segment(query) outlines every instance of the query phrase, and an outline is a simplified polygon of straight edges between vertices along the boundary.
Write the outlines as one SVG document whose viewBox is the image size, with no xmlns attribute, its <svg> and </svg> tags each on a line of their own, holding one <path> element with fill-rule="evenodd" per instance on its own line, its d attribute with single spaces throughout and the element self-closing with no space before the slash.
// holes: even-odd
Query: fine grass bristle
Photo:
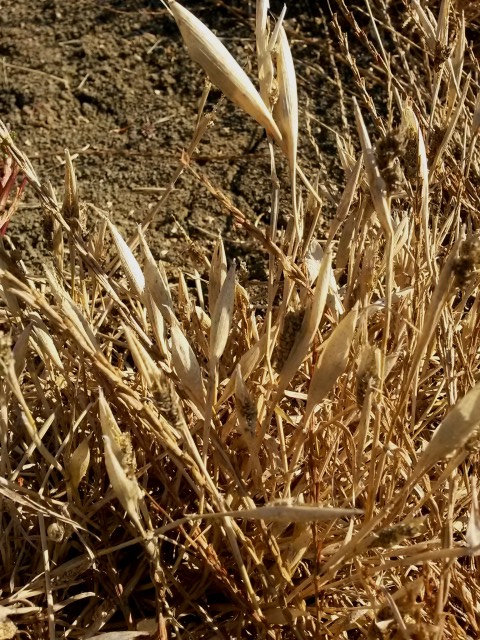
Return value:
<svg viewBox="0 0 480 640">
<path fill-rule="evenodd" d="M 1 530 L 0 638 L 192 638 L 304 638 L 463 639 L 480 637 L 479 588 L 480 519 L 478 501 L 480 406 L 480 246 L 478 184 L 480 173 L 480 66 L 468 41 L 480 16 L 465 2 L 366 3 L 362 10 L 338 0 L 330 37 L 336 60 L 346 66 L 352 84 L 344 88 L 337 70 L 331 74 L 348 116 L 344 131 L 337 131 L 339 179 L 301 155 L 305 115 L 297 95 L 295 32 L 288 24 L 288 12 L 275 22 L 265 1 L 257 1 L 256 38 L 259 90 L 212 31 L 176 1 L 167 2 L 191 56 L 229 100 L 267 131 L 270 168 L 264 178 L 270 210 L 269 224 L 249 218 L 233 196 L 191 161 L 211 122 L 223 131 L 220 112 L 199 113 L 188 150 L 176 157 L 177 167 L 160 200 L 131 237 L 104 215 L 96 227 L 82 224 L 81 188 L 70 153 L 65 153 L 65 181 L 54 188 L 37 173 L 23 150 L 21 128 L 14 139 L 0 120 L 3 173 L 0 191 L 0 473 Z M 214 230 L 212 251 L 197 242 L 195 267 L 174 272 L 156 255 L 148 227 L 175 188 L 180 199 L 185 180 L 203 189 L 253 247 L 267 274 L 259 284 L 231 256 L 229 243 Z M 25 189 L 32 191 L 44 211 L 48 249 L 42 274 L 30 268 L 27 252 L 15 252 L 4 235 Z M 195 246 L 183 229 L 186 253 Z"/>
</svg>

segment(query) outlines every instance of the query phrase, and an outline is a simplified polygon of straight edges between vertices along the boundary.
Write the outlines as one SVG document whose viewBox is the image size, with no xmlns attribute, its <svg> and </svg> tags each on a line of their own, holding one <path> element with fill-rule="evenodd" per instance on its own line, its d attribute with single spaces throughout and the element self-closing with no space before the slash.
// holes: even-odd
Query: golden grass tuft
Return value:
<svg viewBox="0 0 480 640">
<path fill-rule="evenodd" d="M 329 183 L 313 188 L 296 159 L 296 92 L 284 87 L 293 81 L 286 31 L 267 24 L 265 2 L 258 1 L 257 37 L 262 99 L 246 76 L 227 77 L 238 72 L 234 58 L 214 63 L 224 52 L 212 33 L 175 2 L 170 5 L 195 57 L 230 98 L 269 128 L 272 163 L 271 226 L 253 225 L 225 193 L 195 169 L 190 160 L 214 113 L 200 114 L 192 140 L 158 206 L 129 240 L 107 219 L 91 231 L 84 228 L 73 164 L 67 152 L 63 204 L 0 122 L 1 143 L 10 171 L 21 172 L 42 205 L 52 238 L 52 253 L 42 277 L 34 276 L 3 238 L 0 250 L 0 441 L 1 562 L 0 637 L 59 638 L 310 638 L 455 639 L 480 637 L 477 491 L 480 363 L 479 106 L 479 65 L 464 37 L 475 15 L 460 2 L 442 2 L 436 14 L 415 0 L 405 13 L 409 31 L 395 23 L 384 2 L 367 4 L 371 31 L 360 28 L 366 17 L 339 2 L 343 22 L 336 17 L 333 26 L 359 98 L 345 104 L 357 133 L 339 132 L 339 157 L 346 177 L 333 219 L 318 229 L 319 204 L 334 199 Z M 148 248 L 148 228 L 182 173 L 202 183 L 265 254 L 268 276 L 265 305 L 255 307 L 248 278 L 240 284 L 219 237 L 210 260 L 203 257 L 191 288 L 184 273 L 172 279 Z M 378 110 L 349 46 L 345 24 L 376 62 L 369 73 L 385 95 L 385 108 Z M 278 191 L 296 189 L 296 173 L 308 189 L 295 195 L 287 228 L 278 230 Z M 279 63 L 274 34 L 280 37 L 285 76 L 277 109 L 271 74 Z M 288 185 L 278 185 L 274 158 L 286 151 L 292 171 Z M 17 203 L 11 181 L 1 203 L 4 225 Z M 106 248 L 110 240 L 117 256 L 108 262 Z"/>
</svg>

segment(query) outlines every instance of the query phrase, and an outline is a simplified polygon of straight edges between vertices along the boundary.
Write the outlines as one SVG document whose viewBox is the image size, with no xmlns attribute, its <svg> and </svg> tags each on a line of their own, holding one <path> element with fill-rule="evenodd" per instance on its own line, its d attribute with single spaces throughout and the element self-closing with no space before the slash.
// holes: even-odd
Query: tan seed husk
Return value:
<svg viewBox="0 0 480 640">
<path fill-rule="evenodd" d="M 178 324 L 174 322 L 171 327 L 171 354 L 173 367 L 182 385 L 198 406 L 203 407 L 205 400 L 205 393 L 202 378 L 201 370 L 196 357 L 187 339 Z"/>
<path fill-rule="evenodd" d="M 470 390 L 451 410 L 435 431 L 433 437 L 420 457 L 412 474 L 412 478 L 417 478 L 438 462 L 462 448 L 478 429 L 480 425 L 480 382 Z"/>
<path fill-rule="evenodd" d="M 271 109 L 275 101 L 273 93 L 274 68 L 271 53 L 269 49 L 268 18 L 269 0 L 257 0 L 256 7 L 256 38 L 257 62 L 260 94 L 267 108 Z"/>
<path fill-rule="evenodd" d="M 215 363 L 219 361 L 225 348 L 229 334 L 233 315 L 235 295 L 235 264 L 233 264 L 228 273 L 220 291 L 212 318 L 210 334 L 210 359 L 211 363 Z"/>
<path fill-rule="evenodd" d="M 215 245 L 211 262 L 208 287 L 209 297 L 209 302 L 208 304 L 210 313 L 212 316 L 217 299 L 227 274 L 227 261 L 223 241 L 221 237 L 219 237 Z"/>
<path fill-rule="evenodd" d="M 169 7 L 176 21 L 188 50 L 191 58 L 202 67 L 212 84 L 222 91 L 226 97 L 257 121 L 266 130 L 268 135 L 281 144 L 282 136 L 268 109 L 259 94 L 246 74 L 220 40 L 197 18 L 189 11 L 175 1 L 169 0 Z"/>
<path fill-rule="evenodd" d="M 90 463 L 90 450 L 88 442 L 88 439 L 84 438 L 74 451 L 66 465 L 65 465 L 70 477 L 70 482 L 73 489 L 77 490 L 81 481 L 86 474 Z"/>
<path fill-rule="evenodd" d="M 118 251 L 118 255 L 130 286 L 133 292 L 141 299 L 145 288 L 145 278 L 141 268 L 132 251 L 121 235 L 116 227 L 109 219 L 107 222 L 115 244 Z"/>
<path fill-rule="evenodd" d="M 321 403 L 333 387 L 338 378 L 345 370 L 351 345 L 354 335 L 358 312 L 358 302 L 353 309 L 342 320 L 322 347 L 323 347 L 322 353 L 317 362 L 313 376 L 309 388 L 305 413 L 305 421 L 308 421 L 316 406 Z"/>
<path fill-rule="evenodd" d="M 296 176 L 297 149 L 298 143 L 298 101 L 296 75 L 292 56 L 285 30 L 282 25 L 279 29 L 277 62 L 278 99 L 276 102 L 273 111 L 274 118 L 282 135 L 282 146 L 287 156 L 290 165 L 292 177 Z"/>
<path fill-rule="evenodd" d="M 327 297 L 332 255 L 330 251 L 326 251 L 322 260 L 313 297 L 306 311 L 301 329 L 293 346 L 286 362 L 282 369 L 277 385 L 277 389 L 276 398 L 278 399 L 287 387 L 290 381 L 298 370 L 306 356 L 310 345 L 318 328 L 324 310 Z"/>
<path fill-rule="evenodd" d="M 120 503 L 140 532 L 145 532 L 140 520 L 140 501 L 143 496 L 135 476 L 128 476 L 124 467 L 116 455 L 112 446 L 112 442 L 109 436 L 103 435 L 105 462 L 109 479 L 115 494 Z"/>
</svg>

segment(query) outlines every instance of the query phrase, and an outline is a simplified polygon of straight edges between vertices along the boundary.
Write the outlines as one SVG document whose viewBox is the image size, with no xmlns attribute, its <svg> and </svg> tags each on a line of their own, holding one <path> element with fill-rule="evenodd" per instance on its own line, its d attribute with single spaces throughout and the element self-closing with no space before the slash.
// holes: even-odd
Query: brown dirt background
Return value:
<svg viewBox="0 0 480 640">
<path fill-rule="evenodd" d="M 151 190 L 166 186 L 191 138 L 204 82 L 203 71 L 190 61 L 173 20 L 159 1 L 137 0 L 92 1 L 26 0 L 10 3 L 0 14 L 0 116 L 7 122 L 42 180 L 48 179 L 62 199 L 65 147 L 73 156 L 79 189 L 90 229 L 99 218 L 99 210 L 106 211 L 127 237 L 159 199 Z M 287 27 L 297 67 L 301 114 L 301 139 L 300 156 L 312 179 L 318 170 L 333 192 L 342 179 L 335 158 L 335 135 L 328 127 L 340 131 L 342 127 L 338 90 L 331 67 L 333 51 L 329 41 L 327 3 L 305 2 L 293 3 L 287 12 Z M 267 145 L 257 124 L 230 104 L 224 104 L 215 125 L 200 144 L 194 165 L 233 198 L 234 203 L 250 218 L 267 222 L 270 197 L 269 160 Z M 263 260 L 245 236 L 232 229 L 224 210 L 190 174 L 185 175 L 148 232 L 153 254 L 176 267 L 192 263 L 186 255 L 185 238 L 172 220 L 173 213 L 193 240 L 203 247 L 209 247 L 220 230 L 225 235 L 229 256 L 242 258 L 252 277 L 261 276 Z M 183 3 L 212 28 L 246 69 L 254 76 L 254 2 L 202 0 Z M 27 189 L 24 200 L 7 233 L 29 263 L 36 266 L 48 255 L 41 211 L 32 191 Z M 288 209 L 289 188 L 282 191 L 282 210 Z M 281 159 L 278 168 L 284 186 L 289 184 Z M 282 3 L 271 2 L 273 12 L 278 15 Z M 209 102 L 213 105 L 220 95 L 212 91 Z M 307 112 L 310 118 L 311 136 L 307 130 Z"/>
</svg>

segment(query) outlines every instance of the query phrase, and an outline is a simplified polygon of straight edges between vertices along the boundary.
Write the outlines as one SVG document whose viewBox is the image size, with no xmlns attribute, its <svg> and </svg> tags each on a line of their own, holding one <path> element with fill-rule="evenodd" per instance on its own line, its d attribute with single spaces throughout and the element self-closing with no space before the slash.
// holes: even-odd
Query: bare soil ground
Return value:
<svg viewBox="0 0 480 640">
<path fill-rule="evenodd" d="M 34 164 L 39 175 L 59 190 L 63 183 L 65 147 L 72 153 L 88 224 L 99 218 L 99 211 L 107 212 L 120 228 L 133 229 L 157 202 L 159 190 L 167 184 L 191 138 L 204 82 L 203 72 L 192 63 L 182 43 L 178 29 L 159 1 L 129 0 L 63 2 L 27 0 L 2 13 L 0 36 L 1 73 L 0 116 L 7 121 Z M 308 2 L 289 7 L 287 25 L 297 65 L 302 113 L 302 161 L 329 176 L 329 187 L 334 193 L 340 175 L 335 164 L 335 130 L 342 129 L 340 103 L 331 62 L 335 58 L 327 37 L 328 27 L 320 3 Z M 245 118 L 231 104 L 224 104 L 217 121 L 199 147 L 195 165 L 227 193 L 249 217 L 268 222 L 269 180 L 268 148 L 256 123 Z M 251 276 L 261 270 L 259 256 L 238 232 L 233 233 L 224 212 L 191 177 L 181 180 L 176 191 L 150 229 L 149 241 L 155 254 L 175 266 L 185 263 L 185 241 L 172 217 L 173 213 L 191 237 L 205 247 L 222 230 L 231 256 L 245 257 Z M 252 3 L 202 1 L 188 5 L 223 38 L 229 48 L 250 72 L 254 54 Z M 38 266 L 46 252 L 41 210 L 28 193 L 20 211 L 9 227 L 9 236 Z M 214 104 L 219 96 L 213 91 L 208 102 Z M 283 196 L 288 207 L 288 193 Z"/>
</svg>

